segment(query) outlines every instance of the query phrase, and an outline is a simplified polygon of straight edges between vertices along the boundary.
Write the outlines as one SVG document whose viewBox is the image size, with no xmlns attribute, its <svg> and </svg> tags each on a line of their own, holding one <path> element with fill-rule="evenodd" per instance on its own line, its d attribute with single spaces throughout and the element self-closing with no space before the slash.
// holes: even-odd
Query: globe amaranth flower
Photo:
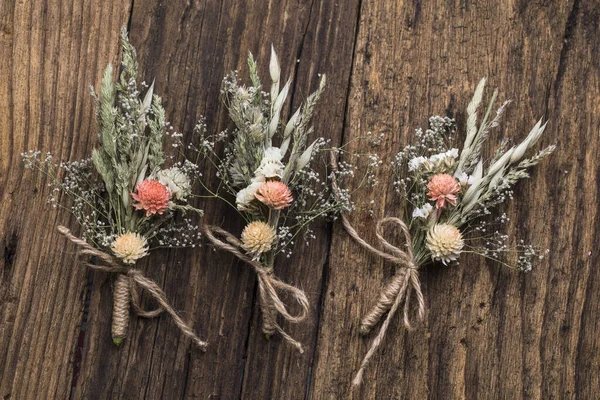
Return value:
<svg viewBox="0 0 600 400">
<path fill-rule="evenodd" d="M 285 183 L 278 181 L 268 181 L 259 187 L 255 195 L 258 200 L 272 209 L 279 210 L 286 208 L 292 203 L 293 199 L 291 191 Z"/>
<path fill-rule="evenodd" d="M 189 177 L 177 167 L 172 167 L 168 169 L 160 170 L 156 175 L 157 180 L 168 188 L 169 191 L 172 198 L 179 200 L 184 201 L 191 192 L 191 183 Z"/>
<path fill-rule="evenodd" d="M 436 202 L 436 208 L 441 209 L 446 208 L 448 203 L 452 205 L 456 205 L 457 195 L 461 189 L 459 182 L 453 177 L 447 174 L 437 174 L 432 177 L 427 185 L 429 199 Z"/>
<path fill-rule="evenodd" d="M 431 253 L 431 257 L 433 260 L 440 261 L 445 265 L 458 259 L 464 245 L 461 233 L 457 227 L 447 224 L 436 224 L 428 231 L 426 239 L 426 245 Z"/>
<path fill-rule="evenodd" d="M 126 264 L 134 264 L 139 259 L 147 255 L 148 253 L 147 241 L 145 237 L 136 233 L 128 232 L 120 235 L 112 242 L 111 249 L 114 255 L 121 259 Z"/>
<path fill-rule="evenodd" d="M 157 180 L 146 179 L 136 186 L 136 193 L 131 194 L 132 198 L 138 202 L 133 205 L 138 210 L 146 210 L 146 217 L 155 214 L 163 214 L 166 209 L 170 206 L 170 194 L 168 188 Z"/>
<path fill-rule="evenodd" d="M 242 246 L 246 252 L 253 256 L 254 259 L 259 258 L 262 253 L 268 252 L 271 248 L 276 235 L 274 229 L 266 223 L 261 221 L 255 221 L 248 224 L 244 229 L 241 236 Z"/>
</svg>

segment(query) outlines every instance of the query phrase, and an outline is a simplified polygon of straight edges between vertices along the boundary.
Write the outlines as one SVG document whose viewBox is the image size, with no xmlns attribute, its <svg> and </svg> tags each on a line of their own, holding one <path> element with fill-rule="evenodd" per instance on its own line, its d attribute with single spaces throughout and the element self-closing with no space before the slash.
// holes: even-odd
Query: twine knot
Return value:
<svg viewBox="0 0 600 400">
<path fill-rule="evenodd" d="M 420 319 L 424 319 L 424 301 L 418 275 L 418 268 L 415 264 L 412 249 L 412 240 L 408 227 L 401 219 L 392 217 L 380 219 L 376 226 L 376 236 L 381 246 L 389 252 L 382 251 L 370 245 L 360 238 L 349 222 L 348 218 L 344 215 L 342 221 L 345 228 L 356 241 L 372 253 L 382 257 L 398 266 L 394 276 L 381 292 L 376 304 L 362 320 L 360 328 L 361 334 L 368 334 L 379 321 L 384 313 L 391 309 L 396 299 L 401 296 L 405 298 L 403 314 L 403 321 L 406 328 L 412 330 L 410 319 L 410 299 L 413 289 L 419 303 L 418 314 Z M 400 227 L 405 237 L 407 250 L 403 251 L 388 242 L 383 236 L 383 226 L 390 223 Z"/>
<path fill-rule="evenodd" d="M 139 269 L 125 266 L 115 257 L 93 247 L 81 239 L 76 237 L 65 226 L 57 226 L 58 231 L 79 247 L 75 258 L 80 262 L 84 256 L 95 257 L 101 262 L 97 263 L 86 261 L 81 263 L 91 269 L 105 272 L 118 274 L 115 283 L 112 326 L 113 340 L 116 344 L 120 344 L 126 335 L 129 318 L 129 308 L 130 300 L 137 315 L 147 318 L 155 317 L 164 312 L 170 314 L 176 324 L 185 336 L 191 339 L 202 351 L 206 351 L 207 343 L 199 338 L 189 325 L 185 323 L 179 315 L 169 303 L 163 290 L 153 281 L 144 276 Z M 159 305 L 157 309 L 149 311 L 143 310 L 140 306 L 137 286 L 149 293 Z"/>
<path fill-rule="evenodd" d="M 268 337 L 277 332 L 289 343 L 302 353 L 303 349 L 302 345 L 283 330 L 276 320 L 277 314 L 281 315 L 285 320 L 291 323 L 297 323 L 303 321 L 308 314 L 309 304 L 307 297 L 303 291 L 276 278 L 271 269 L 246 255 L 243 251 L 241 242 L 234 236 L 220 227 L 204 225 L 203 232 L 212 244 L 216 247 L 232 254 L 253 268 L 257 275 L 260 304 L 262 315 L 262 331 Z M 300 304 L 300 312 L 296 315 L 291 314 L 285 304 L 279 296 L 278 292 L 288 292 Z"/>
</svg>

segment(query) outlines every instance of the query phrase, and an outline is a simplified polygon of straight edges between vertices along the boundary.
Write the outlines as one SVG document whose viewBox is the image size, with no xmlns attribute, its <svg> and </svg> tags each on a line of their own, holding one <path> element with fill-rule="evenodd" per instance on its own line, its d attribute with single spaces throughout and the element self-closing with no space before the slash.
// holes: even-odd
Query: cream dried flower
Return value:
<svg viewBox="0 0 600 400">
<path fill-rule="evenodd" d="M 243 211 L 247 211 L 252 210 L 252 203 L 256 198 L 255 196 L 258 190 L 264 183 L 260 181 L 256 180 L 249 185 L 245 188 L 239 191 L 236 196 L 236 201 L 237 209 Z"/>
<path fill-rule="evenodd" d="M 244 229 L 241 236 L 242 246 L 245 250 L 255 258 L 258 258 L 261 254 L 270 250 L 276 235 L 272 227 L 266 223 L 261 221 L 255 221 L 248 224 Z"/>
<path fill-rule="evenodd" d="M 147 255 L 148 253 L 147 241 L 145 237 L 136 233 L 130 232 L 126 232 L 126 233 L 119 235 L 114 241 L 111 247 L 112 252 L 126 264 L 134 264 L 139 259 Z"/>
<path fill-rule="evenodd" d="M 436 224 L 428 231 L 426 239 L 426 247 L 430 250 L 432 259 L 436 261 L 440 261 L 445 265 L 458 259 L 464 245 L 461 233 L 457 227 L 447 224 Z"/>
<path fill-rule="evenodd" d="M 172 197 L 178 200 L 184 201 L 191 192 L 191 183 L 189 177 L 177 167 L 172 167 L 168 169 L 160 170 L 156 175 L 157 180 L 167 187 Z"/>
<path fill-rule="evenodd" d="M 255 177 L 274 178 L 281 178 L 285 167 L 282 161 L 283 155 L 280 149 L 276 147 L 270 147 L 264 150 L 263 157 L 260 164 L 258 168 L 255 172 Z"/>
</svg>

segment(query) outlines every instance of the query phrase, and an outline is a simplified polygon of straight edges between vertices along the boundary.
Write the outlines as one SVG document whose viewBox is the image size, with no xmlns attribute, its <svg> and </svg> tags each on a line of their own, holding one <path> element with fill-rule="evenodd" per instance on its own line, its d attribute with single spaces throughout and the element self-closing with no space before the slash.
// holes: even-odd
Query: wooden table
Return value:
<svg viewBox="0 0 600 400">
<path fill-rule="evenodd" d="M 438 1 L 346 0 L 330 1 L 64 0 L 26 1 L 0 0 L 0 251 L 0 396 L 4 399 L 198 398 L 203 399 L 426 399 L 595 399 L 600 398 L 600 280 L 598 278 L 600 139 L 600 10 L 595 0 L 531 1 Z M 109 325 L 113 278 L 103 273 L 92 274 L 74 263 L 74 247 L 54 230 L 58 223 L 75 226 L 67 214 L 45 204 L 49 192 L 42 175 L 23 170 L 20 153 L 29 149 L 49 150 L 62 160 L 85 158 L 96 143 L 93 104 L 88 85 L 98 86 L 105 64 L 119 61 L 119 27 L 127 23 L 147 82 L 156 77 L 156 91 L 163 96 L 170 122 L 187 135 L 202 114 L 214 132 L 228 127 L 227 114 L 219 99 L 221 78 L 235 68 L 245 77 L 247 52 L 251 50 L 262 63 L 261 75 L 266 77 L 271 42 L 277 49 L 285 76 L 295 78 L 285 114 L 316 88 L 320 73 L 328 74 L 328 86 L 315 121 L 316 133 L 339 145 L 367 132 L 386 133 L 380 151 L 388 162 L 430 115 L 454 115 L 464 136 L 465 108 L 480 77 L 488 76 L 490 86 L 501 89 L 501 99 L 514 99 L 501 130 L 521 140 L 540 115 L 550 120 L 541 145 L 558 143 L 558 151 L 534 172 L 534 178 L 519 185 L 513 203 L 505 209 L 511 220 L 508 233 L 549 248 L 551 254 L 525 276 L 476 257 L 464 257 L 460 267 L 435 266 L 421 273 L 428 308 L 425 323 L 409 334 L 396 317 L 379 355 L 367 371 L 361 391 L 349 393 L 350 381 L 372 339 L 358 336 L 358 322 L 394 268 L 363 252 L 337 224 L 318 224 L 311 246 L 297 245 L 292 260 L 277 263 L 279 277 L 306 290 L 313 308 L 306 324 L 285 327 L 308 348 L 302 356 L 276 336 L 268 342 L 260 332 L 255 276 L 249 267 L 206 246 L 198 250 L 162 252 L 141 264 L 143 271 L 162 286 L 175 306 L 211 346 L 205 354 L 192 348 L 167 316 L 150 320 L 132 319 L 131 334 L 120 349 L 111 344 Z M 394 216 L 398 205 L 389 171 L 382 169 L 378 189 L 366 194 L 376 200 L 375 216 Z M 241 222 L 221 203 L 197 202 L 206 212 L 206 221 L 239 233 Z M 372 218 L 363 210 L 351 216 L 368 240 L 374 239 Z"/>
</svg>

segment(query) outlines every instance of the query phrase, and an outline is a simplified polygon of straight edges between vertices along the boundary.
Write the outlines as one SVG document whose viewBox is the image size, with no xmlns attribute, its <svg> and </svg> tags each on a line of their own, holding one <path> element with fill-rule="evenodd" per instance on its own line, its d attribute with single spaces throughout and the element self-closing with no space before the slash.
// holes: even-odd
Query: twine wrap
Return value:
<svg viewBox="0 0 600 400">
<path fill-rule="evenodd" d="M 359 332 L 364 335 L 368 334 L 387 311 L 387 315 L 362 362 L 352 384 L 355 388 L 361 384 L 364 371 L 383 340 L 385 336 L 391 320 L 403 302 L 403 322 L 406 328 L 412 330 L 410 319 L 410 300 L 413 290 L 418 304 L 418 319 L 423 321 L 425 313 L 425 304 L 418 275 L 418 267 L 415 263 L 412 248 L 412 238 L 408 227 L 405 222 L 398 218 L 391 217 L 380 219 L 376 225 L 376 236 L 380 245 L 385 250 L 380 250 L 366 242 L 357 232 L 351 224 L 346 214 L 342 211 L 341 216 L 342 224 L 350 236 L 360 245 L 368 251 L 393 263 L 397 266 L 396 271 L 392 279 L 382 290 L 375 305 L 362 319 Z M 388 242 L 383 235 L 383 226 L 390 223 L 400 228 L 405 238 L 406 252 Z M 331 165 L 334 172 L 332 176 L 332 186 L 334 193 L 339 192 L 339 188 L 335 176 L 337 169 L 336 155 L 331 152 Z"/>
<path fill-rule="evenodd" d="M 125 274 L 118 274 L 114 284 L 113 303 L 112 328 L 111 330 L 113 341 L 116 345 L 120 345 L 126 336 L 128 331 L 129 319 L 130 293 L 130 280 Z"/>
<path fill-rule="evenodd" d="M 98 266 L 87 261 L 82 264 L 94 270 L 118 274 L 115 284 L 113 311 L 113 321 L 112 332 L 115 343 L 119 344 L 126 335 L 129 317 L 129 301 L 133 306 L 135 311 L 140 317 L 151 318 L 157 316 L 164 311 L 170 314 L 176 324 L 185 336 L 191 339 L 202 351 L 206 350 L 207 344 L 196 335 L 190 326 L 185 323 L 179 315 L 168 302 L 164 291 L 153 281 L 147 278 L 137 269 L 124 266 L 113 256 L 94 248 L 81 239 L 76 237 L 65 226 L 57 226 L 58 231 L 79 247 L 76 257 L 79 261 L 83 256 L 94 257 L 101 261 Z M 146 311 L 140 308 L 137 286 L 148 291 L 159 305 L 156 310 Z"/>
<path fill-rule="evenodd" d="M 257 275 L 259 296 L 259 302 L 262 314 L 262 330 L 265 335 L 269 336 L 277 332 L 289 343 L 296 348 L 301 354 L 303 351 L 302 345 L 283 330 L 277 322 L 276 319 L 278 312 L 287 322 L 296 323 L 303 321 L 307 317 L 309 306 L 308 299 L 303 291 L 291 285 L 284 283 L 274 276 L 271 269 L 247 256 L 242 249 L 242 243 L 234 236 L 223 229 L 216 226 L 203 225 L 203 232 L 212 244 L 216 247 L 232 254 L 252 267 Z M 286 306 L 279 296 L 278 291 L 283 292 L 287 292 L 300 304 L 300 312 L 296 315 L 291 315 Z M 216 236 L 220 236 L 224 241 Z"/>
</svg>

